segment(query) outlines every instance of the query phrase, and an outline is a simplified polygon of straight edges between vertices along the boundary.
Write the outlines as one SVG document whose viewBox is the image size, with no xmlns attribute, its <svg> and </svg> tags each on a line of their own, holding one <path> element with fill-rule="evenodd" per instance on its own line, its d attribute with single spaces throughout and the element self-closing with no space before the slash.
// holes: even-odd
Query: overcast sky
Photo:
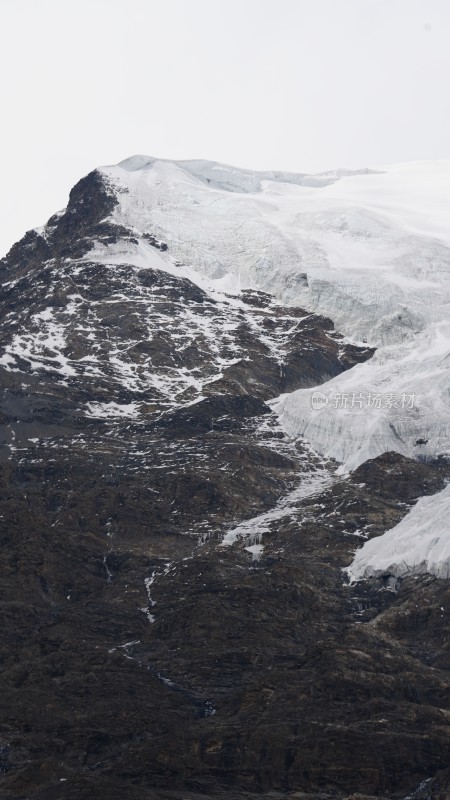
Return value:
<svg viewBox="0 0 450 800">
<path fill-rule="evenodd" d="M 44 223 L 53 212 L 65 206 L 71 186 L 96 165 L 115 163 L 136 152 L 168 158 L 206 158 L 250 168 L 318 171 L 339 167 L 364 167 L 420 159 L 450 158 L 450 0 L 0 0 L 1 123 L 2 157 L 0 255 L 29 228 Z"/>
</svg>

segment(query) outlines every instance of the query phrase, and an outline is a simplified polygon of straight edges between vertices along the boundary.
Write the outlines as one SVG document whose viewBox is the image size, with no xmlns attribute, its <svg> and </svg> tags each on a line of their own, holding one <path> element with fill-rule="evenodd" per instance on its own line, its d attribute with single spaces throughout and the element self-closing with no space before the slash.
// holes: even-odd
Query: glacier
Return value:
<svg viewBox="0 0 450 800">
<path fill-rule="evenodd" d="M 450 497 L 450 484 L 436 495 L 421 498 L 409 513 L 393 528 L 381 536 L 367 541 L 358 551 L 348 571 L 348 576 L 352 582 L 369 577 L 375 577 L 388 574 L 400 577 L 413 574 L 429 573 L 443 579 L 450 579 L 450 537 L 449 533 Z"/>
<path fill-rule="evenodd" d="M 378 347 L 373 359 L 334 379 L 322 389 L 327 396 L 349 394 L 407 395 L 414 398 L 413 407 L 335 408 L 332 402 L 317 410 L 312 407 L 313 390 L 302 390 L 274 400 L 274 405 L 288 434 L 304 436 L 318 452 L 342 462 L 349 470 L 390 449 L 412 457 L 434 457 L 450 454 L 450 161 L 413 163 L 349 173 L 344 170 L 316 177 L 274 172 L 256 173 L 206 161 L 172 162 L 136 155 L 115 166 L 100 169 L 115 188 L 119 201 L 111 217 L 141 237 L 148 231 L 170 243 L 167 269 L 183 272 L 201 285 L 232 293 L 247 287 L 269 291 L 284 303 L 292 303 L 332 318 L 338 329 L 355 342 Z M 139 263 L 149 257 L 140 238 L 138 244 L 119 244 L 115 258 Z"/>
<path fill-rule="evenodd" d="M 305 310 L 329 316 L 349 341 L 377 347 L 374 357 L 320 386 L 321 404 L 314 389 L 304 389 L 273 399 L 272 404 L 285 431 L 292 437 L 304 437 L 318 453 L 342 463 L 342 470 L 353 470 L 365 461 L 392 450 L 413 458 L 430 459 L 450 456 L 450 170 L 450 160 L 392 165 L 375 170 L 337 171 L 314 176 L 284 172 L 254 172 L 208 161 L 170 161 L 139 155 L 99 170 L 118 200 L 110 219 L 133 233 L 134 239 L 100 246 L 88 256 L 94 260 L 148 266 L 151 248 L 144 239 L 148 234 L 170 243 L 169 252 L 153 253 L 159 268 L 186 277 L 211 291 L 232 295 L 247 287 L 270 292 L 283 303 L 303 306 Z M 350 570 L 351 577 L 373 574 L 388 567 L 397 574 L 421 567 L 443 576 L 450 560 L 448 547 L 439 537 L 448 536 L 449 493 L 446 489 L 439 497 L 421 501 L 394 530 L 365 544 Z"/>
</svg>

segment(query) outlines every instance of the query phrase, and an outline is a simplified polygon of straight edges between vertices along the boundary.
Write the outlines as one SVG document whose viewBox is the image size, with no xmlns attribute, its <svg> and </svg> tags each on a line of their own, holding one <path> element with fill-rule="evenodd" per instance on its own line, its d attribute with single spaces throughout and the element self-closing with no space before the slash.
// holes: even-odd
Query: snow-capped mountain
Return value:
<svg viewBox="0 0 450 800">
<path fill-rule="evenodd" d="M 422 799 L 448 785 L 449 644 L 448 593 L 450 266 L 450 164 L 420 164 L 317 175 L 250 171 L 204 161 L 165 161 L 137 155 L 116 166 L 97 168 L 72 189 L 67 207 L 17 243 L 0 263 L 0 549 L 4 725 L 0 729 L 0 780 L 2 797 L 59 800 L 200 800 L 301 795 L 312 798 L 385 797 Z"/>
<path fill-rule="evenodd" d="M 89 250 L 90 262 L 125 263 L 137 269 L 152 266 L 189 279 L 201 287 L 231 292 L 246 288 L 268 291 L 279 300 L 332 318 L 341 333 L 379 349 L 372 361 L 333 382 L 323 390 L 331 401 L 325 407 L 312 409 L 311 391 L 288 396 L 277 403 L 277 410 L 289 434 L 304 435 L 318 451 L 353 467 L 390 449 L 413 457 L 449 454 L 450 387 L 450 226 L 447 213 L 450 202 L 450 162 L 412 164 L 352 174 L 343 171 L 319 177 L 279 173 L 255 173 L 209 162 L 170 162 L 137 155 L 114 167 L 104 167 L 97 173 L 110 185 L 109 223 L 128 234 L 116 240 L 106 237 Z M 364 398 L 363 408 L 354 404 L 350 412 L 331 400 L 337 395 L 347 397 L 347 406 L 355 395 Z M 58 217 L 39 232 L 43 245 L 58 225 Z M 169 252 L 156 251 L 151 241 L 171 242 Z M 1 358 L 5 367 L 13 350 L 6 350 Z M 368 408 L 369 396 L 382 396 Z"/>
<path fill-rule="evenodd" d="M 282 397 L 273 404 L 287 433 L 304 436 L 322 455 L 335 458 L 351 469 L 389 450 L 413 457 L 446 457 L 450 456 L 450 184 L 450 162 L 418 163 L 388 167 L 380 172 L 338 173 L 317 183 L 302 176 L 272 173 L 252 174 L 222 165 L 199 162 L 161 162 L 138 156 L 104 171 L 114 184 L 126 190 L 114 212 L 115 220 L 142 235 L 152 220 L 158 235 L 171 241 L 176 257 L 189 263 L 219 286 L 256 288 L 271 291 L 279 299 L 331 317 L 344 334 L 379 348 L 373 358 L 321 387 L 327 403 L 321 407 L 314 406 L 314 389 L 302 389 Z"/>
<path fill-rule="evenodd" d="M 414 397 L 412 409 L 395 402 L 358 413 L 358 404 L 349 415 L 332 405 L 312 413 L 310 392 L 288 397 L 276 407 L 289 433 L 305 435 L 317 450 L 353 467 L 390 449 L 409 455 L 440 456 L 450 452 L 450 222 L 450 162 L 422 163 L 386 168 L 383 172 L 339 173 L 315 179 L 283 173 L 252 173 L 208 162 L 168 162 L 137 156 L 101 171 L 117 190 L 119 200 L 110 218 L 137 236 L 137 242 L 108 249 L 108 256 L 143 264 L 147 256 L 143 236 L 149 231 L 170 244 L 171 255 L 217 287 L 232 290 L 248 288 L 270 291 L 278 299 L 332 318 L 339 330 L 351 338 L 379 348 L 375 358 L 357 370 L 334 381 L 324 392 L 351 396 L 356 393 Z"/>
</svg>

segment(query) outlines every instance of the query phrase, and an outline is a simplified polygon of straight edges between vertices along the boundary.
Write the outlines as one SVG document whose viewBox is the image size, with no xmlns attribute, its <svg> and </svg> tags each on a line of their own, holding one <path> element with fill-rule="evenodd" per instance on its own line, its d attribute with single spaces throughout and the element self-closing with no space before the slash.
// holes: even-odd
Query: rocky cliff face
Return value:
<svg viewBox="0 0 450 800">
<path fill-rule="evenodd" d="M 2 797 L 38 800 L 253 798 L 448 798 L 450 645 L 449 632 L 450 591 L 448 582 L 425 576 L 396 579 L 389 575 L 349 586 L 343 572 L 360 544 L 396 525 L 420 496 L 441 490 L 450 476 L 449 463 L 443 458 L 420 463 L 394 452 L 369 460 L 349 476 L 313 451 L 305 440 L 286 437 L 267 401 L 281 394 L 318 385 L 371 358 L 374 350 L 347 342 L 328 319 L 276 301 L 269 293 L 248 289 L 232 295 L 209 286 L 171 254 L 171 244 L 150 227 L 143 233 L 114 220 L 118 188 L 96 171 L 73 188 L 68 207 L 41 231 L 28 233 L 1 263 L 0 331 L 1 661 L 0 787 Z"/>
</svg>

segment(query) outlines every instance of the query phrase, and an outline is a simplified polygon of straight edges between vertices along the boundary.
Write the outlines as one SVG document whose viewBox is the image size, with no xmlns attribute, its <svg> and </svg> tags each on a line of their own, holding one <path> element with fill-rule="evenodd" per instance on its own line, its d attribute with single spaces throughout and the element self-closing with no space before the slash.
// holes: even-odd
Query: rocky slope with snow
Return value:
<svg viewBox="0 0 450 800">
<path fill-rule="evenodd" d="M 344 334 L 380 348 L 372 363 L 333 384 L 329 390 L 340 393 L 353 392 L 415 395 L 414 414 L 406 416 L 395 406 L 372 409 L 369 434 L 365 423 L 355 414 L 350 427 L 334 409 L 323 409 L 311 423 L 301 395 L 286 399 L 285 421 L 289 432 L 305 434 L 317 449 L 340 460 L 347 457 L 351 466 L 391 449 L 416 457 L 417 439 L 428 440 L 420 445 L 419 454 L 435 456 L 449 451 L 450 261 L 450 227 L 447 220 L 450 201 L 450 162 L 414 164 L 390 168 L 383 172 L 329 177 L 322 186 L 305 185 L 304 176 L 264 173 L 251 177 L 244 171 L 205 162 L 165 162 L 138 156 L 101 171 L 121 193 L 111 218 L 134 233 L 137 243 L 125 249 L 137 264 L 142 256 L 142 238 L 148 230 L 170 242 L 171 253 L 180 261 L 192 266 L 219 287 L 266 289 L 282 300 L 330 317 Z"/>
<path fill-rule="evenodd" d="M 330 316 L 345 334 L 379 349 L 372 360 L 328 383 L 324 388 L 325 401 L 320 407 L 314 406 L 314 389 L 303 389 L 280 398 L 274 406 L 285 430 L 292 436 L 304 436 L 323 456 L 335 458 L 351 469 L 385 452 L 395 451 L 413 458 L 448 458 L 450 454 L 450 227 L 447 216 L 450 205 L 450 162 L 402 164 L 378 172 L 334 173 L 316 180 L 284 173 L 253 173 L 206 162 L 163 162 L 138 155 L 102 172 L 123 193 L 112 217 L 142 236 L 151 221 L 158 235 L 169 238 L 176 257 L 190 264 L 217 285 L 268 289 L 285 302 L 300 303 L 307 309 Z"/>
<path fill-rule="evenodd" d="M 415 165 L 378 172 L 332 173 L 318 176 L 251 172 L 206 162 L 166 162 L 139 156 L 90 174 L 73 188 L 67 208 L 18 242 L 0 263 L 0 440 L 2 664 L 0 783 L 2 797 L 35 800 L 132 800 L 275 797 L 342 798 L 444 798 L 448 789 L 450 684 L 448 549 L 448 269 L 445 205 L 448 165 Z"/>
</svg>

